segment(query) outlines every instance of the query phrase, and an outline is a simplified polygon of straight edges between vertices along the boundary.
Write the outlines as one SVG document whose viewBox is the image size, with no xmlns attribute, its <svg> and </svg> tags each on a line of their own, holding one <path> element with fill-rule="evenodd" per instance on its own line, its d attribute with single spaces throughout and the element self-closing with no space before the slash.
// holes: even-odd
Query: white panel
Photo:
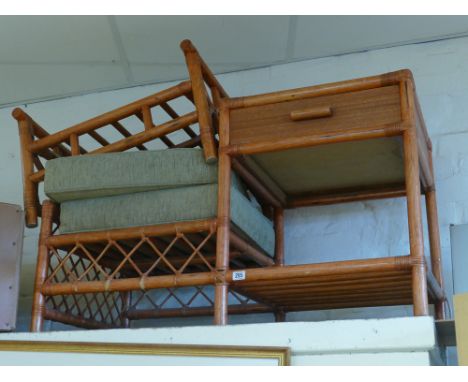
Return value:
<svg viewBox="0 0 468 382">
<path fill-rule="evenodd" d="M 0 49 L 1 53 L 0 63 L 14 63 L 18 62 L 29 63 L 59 63 L 63 62 L 72 63 L 103 61 L 110 62 L 118 59 L 118 53 L 112 37 L 111 30 L 106 16 L 1 16 L 0 21 Z"/>
<path fill-rule="evenodd" d="M 202 55 L 210 65 L 220 63 L 236 64 L 241 63 L 249 66 L 253 64 L 263 65 L 284 59 L 286 52 L 286 46 L 289 23 L 289 17 L 285 16 L 116 16 L 117 23 L 128 58 L 131 63 L 184 63 L 183 56 L 178 44 L 184 39 L 189 38 L 197 45 Z"/>
<path fill-rule="evenodd" d="M 337 354 L 332 354 L 296 356 L 292 357 L 292 366 L 377 366 L 430 366 L 431 364 L 430 354 L 427 352 L 401 352 L 397 353 L 359 353 Z"/>
<path fill-rule="evenodd" d="M 259 346 L 289 346 L 295 354 L 349 353 L 354 351 L 365 352 L 388 352 L 417 351 L 426 351 L 432 349 L 435 345 L 435 333 L 433 317 L 407 317 L 384 319 L 322 321 L 323 322 L 298 322 L 247 324 L 242 325 L 181 327 L 138 329 L 129 330 L 123 329 L 81 331 L 57 331 L 38 333 L 14 333 L 0 335 L 0 340 L 16 340 L 61 341 L 65 339 L 69 341 L 108 342 L 153 343 Z"/>
<path fill-rule="evenodd" d="M 299 16 L 297 28 L 297 36 L 294 51 L 294 59 L 321 57 L 359 51 L 368 50 L 373 48 L 397 45 L 407 42 L 418 41 L 426 41 L 444 36 L 458 34 L 466 34 L 468 30 L 468 16 L 462 16 L 330 16 Z"/>
<path fill-rule="evenodd" d="M 86 342 L 179 344 L 208 345 L 271 346 L 290 347 L 292 355 L 292 364 L 303 365 L 342 365 L 346 364 L 373 365 L 429 365 L 429 354 L 435 347 L 434 322 L 431 317 L 406 317 L 402 318 L 375 320 L 350 320 L 315 322 L 293 322 L 262 324 L 160 328 L 144 329 L 125 329 L 32 333 L 13 333 L 0 335 L 0 340 L 16 340 Z M 35 361 L 27 358 L 20 361 L 16 360 L 17 364 L 29 364 Z M 14 359 L 5 359 L 4 365 Z"/>
<path fill-rule="evenodd" d="M 68 94 L 80 92 L 90 91 L 113 87 L 122 86 L 126 83 L 122 67 L 118 65 L 51 65 L 0 65 L 0 82 L 2 89 L 0 93 L 0 104 L 12 103 L 39 98 L 58 97 Z"/>
<path fill-rule="evenodd" d="M 24 224 L 24 215 L 19 205 L 0 203 L 0 331 L 5 331 L 14 330 L 16 326 L 16 322 L 19 292 L 19 282 L 22 252 Z"/>
<path fill-rule="evenodd" d="M 464 224 L 460 225 L 454 225 L 450 226 L 451 251 L 452 255 L 453 277 L 453 293 L 455 294 L 468 293 L 468 224 Z"/>
</svg>

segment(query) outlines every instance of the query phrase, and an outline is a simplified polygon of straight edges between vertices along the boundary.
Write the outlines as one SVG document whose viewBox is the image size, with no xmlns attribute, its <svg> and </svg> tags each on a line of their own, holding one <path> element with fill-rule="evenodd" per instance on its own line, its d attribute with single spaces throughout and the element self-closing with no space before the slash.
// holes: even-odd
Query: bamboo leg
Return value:
<svg viewBox="0 0 468 382">
<path fill-rule="evenodd" d="M 420 179 L 418 155 L 418 147 L 416 133 L 416 127 L 413 125 L 403 133 L 404 161 L 406 186 L 407 199 L 408 221 L 410 248 L 410 255 L 415 263 L 412 270 L 412 278 L 413 308 L 415 316 L 429 315 L 428 302 L 426 272 L 426 268 L 424 256 L 423 232 L 422 228 Z"/>
<path fill-rule="evenodd" d="M 274 215 L 275 239 L 275 265 L 280 267 L 284 265 L 284 210 L 281 208 L 275 208 Z M 277 322 L 284 322 L 286 318 L 285 312 L 281 310 L 276 310 L 274 313 L 276 323 Z"/>
<path fill-rule="evenodd" d="M 278 266 L 284 266 L 284 210 L 280 208 L 276 208 L 274 215 L 275 237 L 275 264 Z"/>
<path fill-rule="evenodd" d="M 126 292 L 121 292 L 122 304 L 121 321 L 122 319 L 122 327 L 127 328 L 131 327 L 130 326 L 130 320 L 127 313 L 131 306 L 131 291 L 124 291 Z"/>
<path fill-rule="evenodd" d="M 430 245 L 431 265 L 432 271 L 442 290 L 444 286 L 442 270 L 441 255 L 440 236 L 438 218 L 435 185 L 433 185 L 430 189 L 426 190 L 426 208 L 428 227 Z M 436 319 L 445 319 L 445 314 L 444 300 L 436 301 L 435 307 Z M 430 164 L 430 169 L 434 178 L 432 162 L 432 157 L 429 158 Z"/>
<path fill-rule="evenodd" d="M 218 210 L 216 262 L 216 268 L 218 275 L 215 287 L 215 306 L 214 323 L 218 325 L 223 325 L 227 324 L 228 316 L 228 286 L 225 279 L 225 275 L 228 269 L 229 263 L 229 256 L 230 216 L 230 195 L 231 173 L 231 159 L 226 153 L 222 152 L 219 156 L 218 177 Z M 223 146 L 228 144 L 229 116 L 229 112 L 226 107 L 222 107 L 220 113 L 220 142 Z"/>
<path fill-rule="evenodd" d="M 274 312 L 275 317 L 275 321 L 278 322 L 285 322 L 286 320 L 286 314 L 285 312 L 281 310 L 278 310 Z"/>
<path fill-rule="evenodd" d="M 32 318 L 30 330 L 33 332 L 43 331 L 45 304 L 45 298 L 41 291 L 42 286 L 46 279 L 48 266 L 49 256 L 48 249 L 45 243 L 46 239 L 51 235 L 52 229 L 53 218 L 55 206 L 51 201 L 47 200 L 43 202 L 42 213 L 42 217 L 40 234 L 39 239 L 39 245 L 36 269 L 34 289 L 33 299 Z"/>
</svg>

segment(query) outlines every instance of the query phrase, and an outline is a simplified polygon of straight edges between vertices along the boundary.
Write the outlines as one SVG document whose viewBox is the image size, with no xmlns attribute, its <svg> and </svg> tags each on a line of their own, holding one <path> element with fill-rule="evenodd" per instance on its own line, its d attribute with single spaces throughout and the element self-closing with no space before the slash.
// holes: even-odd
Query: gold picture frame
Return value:
<svg viewBox="0 0 468 382">
<path fill-rule="evenodd" d="M 161 344 L 121 343 L 79 342 L 23 341 L 0 341 L 0 359 L 2 352 L 21 352 L 44 353 L 68 353 L 119 355 L 162 356 L 185 357 L 228 358 L 240 359 L 240 365 L 243 359 L 276 360 L 278 366 L 290 366 L 291 358 L 290 348 L 286 347 L 244 346 L 201 345 Z"/>
</svg>

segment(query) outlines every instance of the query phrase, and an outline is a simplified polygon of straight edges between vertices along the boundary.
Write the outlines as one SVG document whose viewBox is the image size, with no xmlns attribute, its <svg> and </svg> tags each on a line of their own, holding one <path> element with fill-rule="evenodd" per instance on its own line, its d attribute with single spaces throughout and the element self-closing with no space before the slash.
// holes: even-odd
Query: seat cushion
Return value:
<svg viewBox="0 0 468 382">
<path fill-rule="evenodd" d="M 198 220 L 217 217 L 217 184 L 206 184 L 193 186 L 158 190 L 63 202 L 61 206 L 61 222 L 60 229 L 61 233 L 67 233 L 121 228 Z M 274 232 L 272 223 L 256 208 L 252 204 L 237 187 L 231 186 L 231 220 L 241 231 L 267 253 L 272 256 L 274 252 Z"/>
<path fill-rule="evenodd" d="M 141 151 L 77 156 L 58 158 L 47 162 L 45 174 L 44 191 L 48 197 L 57 202 L 133 193 L 159 189 L 217 183 L 217 166 L 206 164 L 202 150 L 189 148 L 153 151 Z"/>
</svg>

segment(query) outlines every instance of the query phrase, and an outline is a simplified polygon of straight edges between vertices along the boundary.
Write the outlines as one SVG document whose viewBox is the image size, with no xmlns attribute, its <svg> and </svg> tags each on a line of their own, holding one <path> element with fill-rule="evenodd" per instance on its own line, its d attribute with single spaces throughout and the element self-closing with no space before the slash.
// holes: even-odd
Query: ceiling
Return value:
<svg viewBox="0 0 468 382">
<path fill-rule="evenodd" d="M 0 16 L 0 107 L 104 90 L 116 89 L 151 83 L 185 79 L 187 74 L 179 44 L 181 40 L 188 38 L 192 40 L 215 73 L 222 73 L 306 59 L 315 58 L 399 45 L 468 35 L 468 16 Z"/>
</svg>

